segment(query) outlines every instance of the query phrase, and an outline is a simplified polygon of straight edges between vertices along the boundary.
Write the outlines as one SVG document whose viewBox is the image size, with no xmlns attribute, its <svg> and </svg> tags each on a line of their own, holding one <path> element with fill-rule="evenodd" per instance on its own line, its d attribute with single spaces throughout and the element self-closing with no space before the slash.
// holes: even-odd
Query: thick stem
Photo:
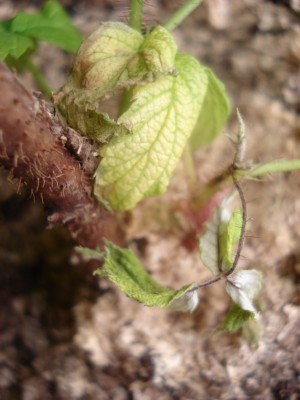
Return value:
<svg viewBox="0 0 300 400">
<path fill-rule="evenodd" d="M 170 16 L 168 20 L 165 22 L 164 27 L 170 32 L 176 29 L 189 15 L 190 14 L 201 4 L 203 0 L 187 0 L 174 14 Z"/>
<path fill-rule="evenodd" d="M 129 22 L 129 26 L 139 32 L 141 32 L 142 18 L 143 0 L 130 0 L 130 9 Z"/>
<path fill-rule="evenodd" d="M 97 204 L 92 194 L 93 183 L 91 175 L 84 172 L 84 162 L 79 160 L 83 152 L 81 144 L 78 151 L 74 150 L 70 136 L 72 136 L 72 130 L 63 125 L 53 114 L 53 107 L 40 99 L 35 97 L 24 88 L 9 69 L 0 63 L 0 164 L 9 171 L 11 176 L 17 179 L 29 189 L 33 198 L 40 198 L 50 215 L 48 219 L 51 225 L 65 225 L 76 243 L 86 247 L 92 248 L 104 246 L 103 237 L 107 238 L 115 243 L 124 244 L 124 237 L 116 218 Z M 90 153 L 86 153 L 85 157 L 95 157 L 92 148 Z M 87 148 L 90 143 L 86 142 Z M 73 147 L 72 151 L 68 146 Z"/>
</svg>

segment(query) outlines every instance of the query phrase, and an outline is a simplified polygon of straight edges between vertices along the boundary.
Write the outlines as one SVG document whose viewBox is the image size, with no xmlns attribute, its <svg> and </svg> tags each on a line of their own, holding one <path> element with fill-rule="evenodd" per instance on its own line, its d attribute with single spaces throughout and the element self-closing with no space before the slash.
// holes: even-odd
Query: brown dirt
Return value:
<svg viewBox="0 0 300 400">
<path fill-rule="evenodd" d="M 98 281 L 88 274 L 72 251 L 72 242 L 64 230 L 46 230 L 46 219 L 41 205 L 32 201 L 24 189 L 18 196 L 2 170 L 0 178 L 0 299 L 0 400 L 22 399 L 29 400 L 48 399 L 127 400 L 171 400 L 300 399 L 299 313 L 300 235 L 300 173 L 274 174 L 263 181 L 244 184 L 250 218 L 247 227 L 250 236 L 246 241 L 240 267 L 259 268 L 264 274 L 264 286 L 261 298 L 260 338 L 258 346 L 251 345 L 251 331 L 230 335 L 212 335 L 221 323 L 230 304 L 221 282 L 200 292 L 200 305 L 193 314 L 182 314 L 164 310 L 146 308 L 127 298 L 105 280 Z M 257 161 L 285 158 L 299 158 L 300 138 L 300 55 L 299 6 L 297 1 L 225 0 L 206 1 L 175 33 L 180 49 L 193 54 L 214 69 L 227 85 L 234 107 L 238 106 L 246 122 L 248 137 L 248 158 Z M 197 251 L 190 252 L 182 243 L 191 230 L 182 215 L 189 195 L 183 167 L 179 164 L 167 195 L 146 200 L 125 218 L 127 236 L 144 264 L 158 281 L 174 288 L 194 280 L 200 282 L 209 276 L 200 263 Z M 68 7 L 78 27 L 86 34 L 95 29 L 100 21 L 109 18 L 124 18 L 126 10 L 122 2 L 100 1 L 67 1 L 63 2 Z M 209 148 L 198 151 L 196 155 L 198 180 L 202 184 L 231 162 L 232 150 L 224 133 Z M 71 61 L 70 56 L 43 44 L 36 59 L 54 90 L 62 84 Z M 147 19 L 162 20 L 174 6 L 174 1 L 149 1 L 146 7 Z M 8 1 L 0 5 L 0 16 L 5 19 L 30 3 Z M 238 128 L 234 114 L 223 133 L 232 132 Z M 31 78 L 24 75 L 23 80 L 30 87 L 34 87 Z M 30 2 L 32 7 L 39 2 Z"/>
</svg>

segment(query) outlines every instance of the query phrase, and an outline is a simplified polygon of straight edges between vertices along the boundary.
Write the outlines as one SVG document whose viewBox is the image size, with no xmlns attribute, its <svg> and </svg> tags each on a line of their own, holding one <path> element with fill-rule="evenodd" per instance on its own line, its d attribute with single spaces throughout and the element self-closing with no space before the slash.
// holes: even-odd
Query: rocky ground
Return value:
<svg viewBox="0 0 300 400">
<path fill-rule="evenodd" d="M 299 311 L 300 237 L 300 173 L 273 174 L 262 181 L 244 183 L 250 219 L 247 224 L 248 236 L 240 266 L 260 269 L 264 274 L 258 344 L 254 345 L 251 331 L 215 336 L 214 331 L 221 324 L 229 305 L 222 282 L 201 291 L 199 306 L 193 314 L 146 308 L 128 299 L 105 280 L 99 281 L 89 273 L 72 252 L 72 242 L 64 230 L 46 230 L 46 217 L 41 204 L 33 201 L 23 189 L 9 183 L 5 172 L 1 170 L 0 183 L 0 400 L 22 399 L 151 400 L 187 400 L 300 399 Z M 248 134 L 248 158 L 257 161 L 300 157 L 300 137 L 300 6 L 299 1 L 223 0 L 207 0 L 175 33 L 179 48 L 196 56 L 215 71 L 225 83 L 234 107 L 239 107 L 245 120 Z M 188 202 L 189 194 L 184 171 L 180 163 L 166 195 L 145 201 L 124 218 L 126 234 L 143 263 L 159 282 L 174 288 L 195 280 L 199 282 L 208 277 L 199 260 L 198 253 L 184 244 L 191 228 L 182 216 Z M 127 11 L 125 1 L 79 1 L 64 0 L 64 4 L 81 31 L 86 35 L 96 28 L 101 21 L 109 19 L 125 20 Z M 237 130 L 235 113 L 221 135 L 210 148 L 199 150 L 195 156 L 199 185 L 214 176 L 231 162 L 232 150 L 224 134 Z M 63 83 L 71 62 L 70 56 L 43 44 L 36 59 L 54 91 Z M 162 21 L 176 6 L 175 1 L 149 1 L 145 7 L 146 20 Z M 0 18 L 8 18 L 18 10 L 36 7 L 41 1 L 7 1 L 0 4 Z M 28 87 L 35 87 L 30 77 L 25 75 L 21 77 Z"/>
</svg>

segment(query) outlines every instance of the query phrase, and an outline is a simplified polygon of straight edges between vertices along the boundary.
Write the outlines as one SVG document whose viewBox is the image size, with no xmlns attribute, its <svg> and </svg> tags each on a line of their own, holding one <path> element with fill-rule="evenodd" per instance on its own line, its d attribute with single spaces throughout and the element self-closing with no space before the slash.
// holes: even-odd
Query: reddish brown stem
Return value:
<svg viewBox="0 0 300 400">
<path fill-rule="evenodd" d="M 92 195 L 92 172 L 97 162 L 94 150 L 91 144 L 75 132 L 64 126 L 53 114 L 53 110 L 49 104 L 28 92 L 20 83 L 15 76 L 4 64 L 0 64 L 0 164 L 6 168 L 14 178 L 18 179 L 29 188 L 33 196 L 41 199 L 50 213 L 49 219 L 50 225 L 62 224 L 66 226 L 74 240 L 80 245 L 92 248 L 98 246 L 103 247 L 103 237 L 107 238 L 116 243 L 123 244 L 123 234 L 115 217 L 96 203 Z M 73 144 L 78 141 L 78 147 L 77 151 Z"/>
</svg>

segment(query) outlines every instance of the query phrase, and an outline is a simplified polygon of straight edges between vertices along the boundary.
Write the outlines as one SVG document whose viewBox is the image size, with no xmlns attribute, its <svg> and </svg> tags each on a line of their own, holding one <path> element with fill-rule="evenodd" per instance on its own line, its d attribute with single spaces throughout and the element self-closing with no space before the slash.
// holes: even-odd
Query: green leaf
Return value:
<svg viewBox="0 0 300 400">
<path fill-rule="evenodd" d="M 258 313 L 254 306 L 252 301 L 257 295 L 261 289 L 262 285 L 262 275 L 260 271 L 254 270 L 241 270 L 231 274 L 231 275 L 227 277 L 226 288 L 228 293 L 234 302 L 240 306 L 243 310 L 248 311 L 254 314 L 256 319 L 258 317 Z"/>
<path fill-rule="evenodd" d="M 81 35 L 73 25 L 70 19 L 60 4 L 60 3 L 54 0 L 50 0 L 46 2 L 41 11 L 34 14 L 22 13 L 17 14 L 10 23 L 9 27 L 12 32 L 20 34 L 20 35 L 46 41 L 58 47 L 71 52 L 77 51 L 82 39 Z"/>
<path fill-rule="evenodd" d="M 218 330 L 218 332 L 225 332 L 223 331 L 231 332 L 235 332 L 241 328 L 244 324 L 250 320 L 252 320 L 255 318 L 255 314 L 252 312 L 242 309 L 239 305 L 235 304 L 234 304 L 229 311 L 222 326 Z"/>
<path fill-rule="evenodd" d="M 85 102 L 81 97 L 75 98 L 71 95 L 66 95 L 63 102 L 60 105 L 60 110 L 70 126 L 91 139 L 96 140 L 101 143 L 107 143 L 112 137 L 124 135 L 129 133 L 129 130 L 125 127 L 117 123 L 112 119 L 111 119 L 107 113 L 101 112 L 97 109 L 97 105 L 93 105 Z"/>
<path fill-rule="evenodd" d="M 81 88 L 92 89 L 96 89 L 106 94 L 117 86 L 129 80 L 140 73 L 145 73 L 140 57 L 138 57 L 138 51 L 144 40 L 142 35 L 135 30 L 122 23 L 116 22 L 107 22 L 103 24 L 83 42 L 77 54 L 72 73 L 75 81 Z"/>
<path fill-rule="evenodd" d="M 222 270 L 224 271 L 231 267 L 234 259 L 233 248 L 235 244 L 239 241 L 241 235 L 242 219 L 242 215 L 241 210 L 237 208 L 232 214 L 228 222 L 222 222 L 224 221 L 223 217 L 221 223 L 219 227 L 219 246 L 220 258 L 222 265 Z"/>
<path fill-rule="evenodd" d="M 160 74 L 174 74 L 174 65 L 177 48 L 172 36 L 162 27 L 158 27 L 144 38 L 140 33 L 124 24 L 117 22 L 108 22 L 103 24 L 82 43 L 75 60 L 72 73 L 67 82 L 54 97 L 54 102 L 60 104 L 60 108 L 70 126 L 91 138 L 104 142 L 113 136 L 111 127 L 107 125 L 99 108 L 99 102 L 113 95 L 119 90 L 127 89 L 142 81 L 152 81 Z"/>
<path fill-rule="evenodd" d="M 192 134 L 190 141 L 192 149 L 195 150 L 201 146 L 206 145 L 213 141 L 220 132 L 230 113 L 231 108 L 229 99 L 228 98 L 223 84 L 214 74 L 209 68 L 205 67 L 207 78 L 205 97 L 201 109 L 199 113 L 197 122 Z"/>
<path fill-rule="evenodd" d="M 117 139 L 102 148 L 100 154 L 103 158 L 96 172 L 95 195 L 100 198 L 104 197 L 116 209 L 128 209 L 132 208 L 145 197 L 164 193 L 174 170 L 196 122 L 198 111 L 201 106 L 206 83 L 206 75 L 197 60 L 188 55 L 177 55 L 175 65 L 178 72 L 177 76 L 163 76 L 153 82 L 137 86 L 133 91 L 133 103 L 125 113 L 119 118 L 118 123 L 128 128 L 133 133 Z"/>
<path fill-rule="evenodd" d="M 172 36 L 166 29 L 161 26 L 157 26 L 152 32 L 148 33 L 141 48 L 140 52 L 145 62 L 148 69 L 155 74 L 158 73 L 168 73 L 173 74 L 174 72 L 175 57 L 177 52 L 177 46 Z"/>
<path fill-rule="evenodd" d="M 1 29 L 0 32 L 0 59 L 5 60 L 9 55 L 15 59 L 19 59 L 28 49 L 33 49 L 35 45 L 33 41 L 29 38 L 21 35 L 6 31 Z"/>
<path fill-rule="evenodd" d="M 162 308 L 169 307 L 177 309 L 179 304 L 180 311 L 192 311 L 197 304 L 197 296 L 196 292 L 191 292 L 188 296 L 188 292 L 193 288 L 195 284 L 186 285 L 179 290 L 175 291 L 162 286 L 159 284 L 145 271 L 132 251 L 127 249 L 123 249 L 106 241 L 106 254 L 103 269 L 99 269 L 95 271 L 96 274 L 107 277 L 114 283 L 129 297 L 149 307 L 157 306 Z M 184 310 L 184 304 L 186 307 Z"/>
<path fill-rule="evenodd" d="M 129 87 L 146 74 L 146 67 L 138 52 L 143 41 L 143 36 L 135 30 L 122 23 L 116 22 L 108 22 L 103 24 L 83 42 L 77 54 L 73 67 L 72 73 L 67 82 L 54 97 L 54 103 L 60 105 L 60 109 L 70 126 L 91 138 L 104 142 L 113 135 L 113 128 L 118 125 L 112 122 L 107 114 L 101 113 L 99 106 L 99 102 L 114 94 L 117 90 Z"/>
</svg>

